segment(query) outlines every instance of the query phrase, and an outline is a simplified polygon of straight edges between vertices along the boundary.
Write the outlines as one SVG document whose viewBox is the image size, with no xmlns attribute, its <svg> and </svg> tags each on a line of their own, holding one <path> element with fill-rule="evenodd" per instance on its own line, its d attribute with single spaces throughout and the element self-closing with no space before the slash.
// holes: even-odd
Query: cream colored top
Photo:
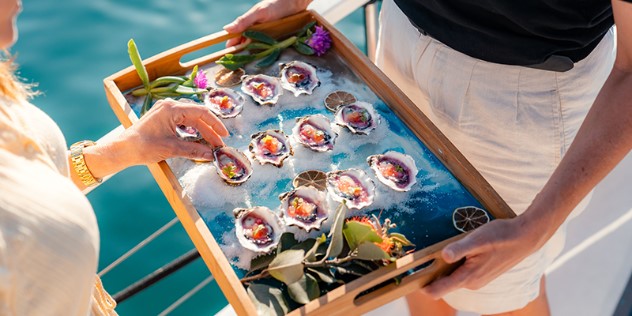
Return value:
<svg viewBox="0 0 632 316">
<path fill-rule="evenodd" d="M 101 292 L 95 289 L 95 272 L 97 268 L 99 247 L 99 235 L 95 215 L 87 199 L 69 178 L 69 168 L 64 137 L 56 124 L 40 110 L 28 103 L 17 104 L 0 97 L 0 315 L 99 315 L 100 302 L 95 302 L 93 296 L 98 296 Z"/>
</svg>

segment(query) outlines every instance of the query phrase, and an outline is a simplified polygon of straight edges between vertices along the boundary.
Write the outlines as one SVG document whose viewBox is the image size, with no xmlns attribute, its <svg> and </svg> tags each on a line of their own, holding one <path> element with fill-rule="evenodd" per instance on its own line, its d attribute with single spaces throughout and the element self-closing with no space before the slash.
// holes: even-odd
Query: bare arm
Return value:
<svg viewBox="0 0 632 316">
<path fill-rule="evenodd" d="M 479 289 L 538 249 L 552 236 L 574 208 L 632 149 L 632 4 L 617 0 L 612 3 L 618 35 L 617 54 L 614 68 L 606 81 L 569 149 L 549 180 L 528 208 L 522 215 L 510 220 L 496 220 L 476 230 L 461 240 L 446 247 L 442 254 L 446 262 L 455 262 L 465 257 L 465 264 L 448 277 L 436 281 L 425 288 L 426 293 L 438 298 L 458 288 Z"/>
<path fill-rule="evenodd" d="M 209 111 L 207 107 L 189 103 L 183 103 L 171 100 L 163 100 L 158 102 L 135 124 L 126 130 L 118 137 L 106 143 L 102 143 L 85 148 L 83 152 L 86 165 L 94 177 L 101 178 L 117 172 L 130 166 L 157 162 L 169 158 L 178 156 L 206 160 L 212 160 L 212 146 L 224 145 L 220 137 L 228 136 L 228 132 L 219 119 Z M 211 146 L 181 140 L 176 137 L 175 128 L 178 124 L 195 127 Z M 81 190 L 86 186 L 81 182 L 73 168 L 71 166 L 71 177 L 73 181 Z"/>
</svg>

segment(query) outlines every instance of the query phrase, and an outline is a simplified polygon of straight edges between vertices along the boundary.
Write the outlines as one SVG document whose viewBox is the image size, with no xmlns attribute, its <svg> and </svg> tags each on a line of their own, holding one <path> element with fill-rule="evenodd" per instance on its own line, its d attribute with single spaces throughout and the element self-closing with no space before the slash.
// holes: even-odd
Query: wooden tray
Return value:
<svg viewBox="0 0 632 316">
<path fill-rule="evenodd" d="M 341 33 L 315 12 L 308 11 L 277 21 L 258 25 L 252 28 L 276 37 L 288 35 L 311 21 L 316 21 L 330 32 L 333 40 L 333 52 L 342 58 L 352 70 L 412 131 L 477 200 L 496 218 L 507 218 L 515 216 L 510 208 L 462 155 L 416 106 L 373 64 L 351 43 Z M 441 261 L 440 252 L 445 245 L 465 236 L 461 234 L 416 251 L 385 267 L 372 272 L 352 282 L 340 286 L 317 299 L 290 313 L 291 315 L 308 314 L 312 315 L 357 314 L 366 312 L 422 287 L 438 277 L 451 272 L 456 267 Z M 184 192 L 180 183 L 166 162 L 148 165 L 151 172 L 228 300 L 238 315 L 256 315 L 256 308 L 205 222 Z M 181 75 L 192 69 L 194 65 L 204 65 L 215 61 L 225 54 L 239 52 L 245 45 L 230 48 L 184 63 L 180 62 L 183 56 L 201 49 L 220 43 L 237 36 L 222 31 L 179 46 L 152 57 L 144 61 L 150 80 L 167 75 Z M 131 66 L 103 80 L 108 100 L 117 117 L 127 129 L 139 119 L 122 93 L 142 84 L 134 68 Z M 424 265 L 428 266 L 402 278 L 400 285 L 390 284 L 364 294 L 369 290 L 411 270 Z"/>
</svg>

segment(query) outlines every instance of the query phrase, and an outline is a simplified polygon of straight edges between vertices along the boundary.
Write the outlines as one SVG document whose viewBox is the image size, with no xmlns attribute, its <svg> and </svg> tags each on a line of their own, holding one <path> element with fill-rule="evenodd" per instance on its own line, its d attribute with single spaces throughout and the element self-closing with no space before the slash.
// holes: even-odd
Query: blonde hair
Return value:
<svg viewBox="0 0 632 316">
<path fill-rule="evenodd" d="M 32 89 L 33 85 L 24 83 L 19 80 L 15 74 L 16 66 L 13 59 L 8 52 L 4 51 L 0 56 L 0 96 L 12 101 L 18 102 L 29 99 L 31 97 L 35 94 Z"/>
</svg>

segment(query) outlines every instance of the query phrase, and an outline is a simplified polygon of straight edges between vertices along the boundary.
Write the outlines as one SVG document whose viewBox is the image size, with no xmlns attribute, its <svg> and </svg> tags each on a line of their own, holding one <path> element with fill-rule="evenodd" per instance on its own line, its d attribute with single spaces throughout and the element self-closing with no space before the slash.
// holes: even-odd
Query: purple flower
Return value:
<svg viewBox="0 0 632 316">
<path fill-rule="evenodd" d="M 331 47 L 332 41 L 330 35 L 324 28 L 320 26 L 316 26 L 315 31 L 312 35 L 305 43 L 312 48 L 317 56 L 321 56 Z"/>
<path fill-rule="evenodd" d="M 199 71 L 196 75 L 194 79 L 194 85 L 198 88 L 202 89 L 206 89 L 208 85 L 208 80 L 206 75 L 204 71 Z"/>
</svg>

